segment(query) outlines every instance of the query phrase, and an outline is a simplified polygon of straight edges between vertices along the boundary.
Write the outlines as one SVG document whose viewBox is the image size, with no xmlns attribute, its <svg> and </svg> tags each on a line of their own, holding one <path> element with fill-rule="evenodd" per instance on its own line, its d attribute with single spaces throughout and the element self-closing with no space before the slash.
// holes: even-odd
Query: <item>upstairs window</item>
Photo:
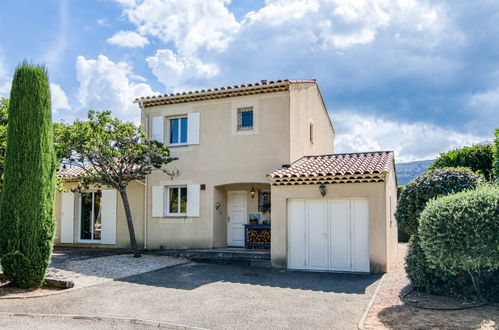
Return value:
<svg viewBox="0 0 499 330">
<path fill-rule="evenodd" d="M 246 107 L 244 108 L 238 108 L 237 119 L 237 130 L 249 130 L 253 129 L 253 107 Z"/>
<path fill-rule="evenodd" d="M 187 139 L 188 121 L 187 117 L 181 117 L 177 118 L 173 118 L 169 120 L 169 144 L 172 145 L 183 144 L 187 144 Z"/>
</svg>

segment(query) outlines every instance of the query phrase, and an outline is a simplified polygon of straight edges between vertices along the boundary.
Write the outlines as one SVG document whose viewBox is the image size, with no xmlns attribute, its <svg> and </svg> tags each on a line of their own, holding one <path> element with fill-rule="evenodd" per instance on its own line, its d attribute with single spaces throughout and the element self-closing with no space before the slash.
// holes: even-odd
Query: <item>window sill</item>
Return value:
<svg viewBox="0 0 499 330">
<path fill-rule="evenodd" d="M 186 143 L 181 143 L 177 144 L 168 144 L 167 146 L 168 148 L 173 147 L 186 147 L 189 145 Z"/>
</svg>

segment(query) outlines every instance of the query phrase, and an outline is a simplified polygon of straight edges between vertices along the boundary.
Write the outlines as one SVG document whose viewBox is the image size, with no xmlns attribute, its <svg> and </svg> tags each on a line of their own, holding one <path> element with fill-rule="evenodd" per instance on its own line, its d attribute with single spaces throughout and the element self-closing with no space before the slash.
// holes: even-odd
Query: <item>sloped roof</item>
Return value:
<svg viewBox="0 0 499 330">
<path fill-rule="evenodd" d="M 387 173 L 392 170 L 394 159 L 394 155 L 392 151 L 375 151 L 377 152 L 354 153 L 333 154 L 313 156 L 304 156 L 296 161 L 288 167 L 284 167 L 278 170 L 268 174 L 269 179 L 309 177 L 325 177 L 351 175 L 378 174 Z"/>
<path fill-rule="evenodd" d="M 80 178 L 80 176 L 83 172 L 83 169 L 79 167 L 73 167 L 71 168 L 63 169 L 57 172 L 57 177 L 67 180 L 76 179 Z"/>
<path fill-rule="evenodd" d="M 261 80 L 260 82 L 222 87 L 210 89 L 206 89 L 167 94 L 143 97 L 135 99 L 133 103 L 138 103 L 143 107 L 150 107 L 160 105 L 182 103 L 205 100 L 224 98 L 229 97 L 249 95 L 284 91 L 289 90 L 289 84 L 308 83 L 316 83 L 316 79 L 294 80 L 285 79 L 273 81 Z"/>
</svg>

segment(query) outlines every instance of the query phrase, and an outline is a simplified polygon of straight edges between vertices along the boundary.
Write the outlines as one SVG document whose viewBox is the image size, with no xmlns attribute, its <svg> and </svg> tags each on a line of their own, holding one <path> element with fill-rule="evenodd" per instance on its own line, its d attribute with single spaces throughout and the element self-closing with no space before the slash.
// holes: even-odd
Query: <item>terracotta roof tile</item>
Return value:
<svg viewBox="0 0 499 330">
<path fill-rule="evenodd" d="M 63 169 L 58 172 L 57 173 L 57 177 L 64 179 L 68 179 L 68 180 L 72 179 L 76 179 L 80 177 L 80 176 L 83 171 L 83 169 L 79 167 L 73 167 L 71 168 Z"/>
<path fill-rule="evenodd" d="M 284 167 L 267 175 L 271 179 L 275 178 L 308 177 L 324 177 L 341 175 L 374 174 L 387 173 L 392 169 L 392 165 L 394 161 L 394 156 L 392 151 L 375 151 L 377 152 L 354 153 L 336 154 L 313 156 L 305 156 L 296 161 L 288 167 Z"/>
</svg>

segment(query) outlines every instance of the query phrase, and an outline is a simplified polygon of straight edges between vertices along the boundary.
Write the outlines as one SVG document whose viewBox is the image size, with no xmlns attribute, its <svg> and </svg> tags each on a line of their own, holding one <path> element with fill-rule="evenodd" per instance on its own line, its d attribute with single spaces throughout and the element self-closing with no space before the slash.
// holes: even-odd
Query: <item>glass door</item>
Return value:
<svg viewBox="0 0 499 330">
<path fill-rule="evenodd" d="M 80 197 L 79 238 L 80 241 L 85 241 L 90 242 L 94 241 L 99 242 L 101 239 L 101 224 L 102 206 L 101 204 L 102 194 L 99 190 L 99 192 L 83 192 Z"/>
</svg>

